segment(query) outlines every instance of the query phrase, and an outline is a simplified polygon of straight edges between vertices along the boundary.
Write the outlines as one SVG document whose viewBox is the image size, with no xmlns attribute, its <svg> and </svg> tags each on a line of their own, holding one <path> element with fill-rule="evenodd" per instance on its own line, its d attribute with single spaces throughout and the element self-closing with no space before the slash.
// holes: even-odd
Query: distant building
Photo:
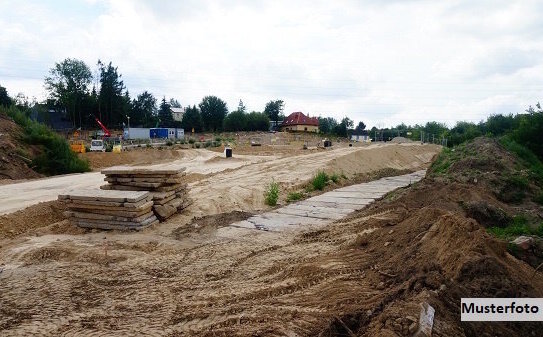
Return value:
<svg viewBox="0 0 543 337">
<path fill-rule="evenodd" d="M 185 112 L 185 108 L 179 108 L 171 107 L 170 109 L 172 113 L 173 119 L 175 121 L 182 121 Z"/>
<path fill-rule="evenodd" d="M 319 126 L 318 118 L 314 117 L 310 117 L 305 115 L 301 112 L 293 112 L 287 117 L 283 121 L 280 127 L 281 131 L 290 131 L 313 132 L 319 132 L 318 126 Z"/>
<path fill-rule="evenodd" d="M 368 131 L 364 130 L 362 131 L 356 131 L 352 134 L 350 139 L 351 141 L 368 143 L 371 142 Z"/>
</svg>

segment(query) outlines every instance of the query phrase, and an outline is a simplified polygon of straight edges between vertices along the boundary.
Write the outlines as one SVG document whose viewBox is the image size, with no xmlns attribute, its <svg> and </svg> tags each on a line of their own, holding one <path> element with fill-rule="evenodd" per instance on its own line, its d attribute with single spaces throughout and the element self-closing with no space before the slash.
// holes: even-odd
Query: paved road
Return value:
<svg viewBox="0 0 543 337">
<path fill-rule="evenodd" d="M 385 194 L 398 188 L 407 186 L 422 179 L 425 174 L 426 170 L 422 170 L 413 173 L 399 176 L 384 178 L 370 182 L 359 184 L 337 189 L 299 202 L 294 203 L 267 213 L 256 215 L 244 221 L 237 222 L 230 225 L 230 227 L 249 229 L 256 229 L 268 231 L 282 231 L 286 229 L 291 229 L 308 224 L 314 225 L 325 224 L 344 217 L 350 213 L 363 208 L 374 201 L 384 196 Z"/>
</svg>

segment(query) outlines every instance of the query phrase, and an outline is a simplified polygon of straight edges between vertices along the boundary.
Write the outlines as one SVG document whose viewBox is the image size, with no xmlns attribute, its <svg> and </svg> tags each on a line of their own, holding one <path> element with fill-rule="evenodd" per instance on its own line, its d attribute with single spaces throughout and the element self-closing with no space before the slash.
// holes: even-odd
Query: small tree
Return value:
<svg viewBox="0 0 543 337">
<path fill-rule="evenodd" d="M 201 117 L 205 128 L 210 131 L 221 131 L 224 119 L 228 112 L 226 103 L 218 97 L 214 96 L 205 96 L 199 106 L 201 113 Z"/>
<path fill-rule="evenodd" d="M 12 105 L 12 100 L 9 96 L 7 91 L 5 87 L 2 87 L 0 84 L 0 106 L 4 106 L 7 107 L 11 105 Z"/>
<path fill-rule="evenodd" d="M 172 126 L 174 121 L 173 118 L 172 112 L 170 108 L 170 105 L 166 100 L 164 96 L 160 106 L 158 114 L 160 122 L 161 127 L 170 127 Z"/>
<path fill-rule="evenodd" d="M 184 113 L 183 118 L 180 125 L 184 128 L 187 133 L 192 131 L 193 128 L 195 132 L 201 132 L 203 128 L 203 125 L 201 117 L 200 112 L 195 105 L 191 108 L 189 105 Z"/>
<path fill-rule="evenodd" d="M 264 113 L 268 116 L 269 119 L 276 122 L 277 123 L 279 119 L 283 117 L 284 101 L 282 100 L 272 100 L 267 103 L 265 107 Z"/>
</svg>

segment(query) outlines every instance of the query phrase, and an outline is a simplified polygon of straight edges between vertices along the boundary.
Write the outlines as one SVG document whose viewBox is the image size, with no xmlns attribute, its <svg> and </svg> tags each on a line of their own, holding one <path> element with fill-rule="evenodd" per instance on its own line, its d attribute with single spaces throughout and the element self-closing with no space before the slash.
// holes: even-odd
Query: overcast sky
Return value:
<svg viewBox="0 0 543 337">
<path fill-rule="evenodd" d="M 47 97 L 42 81 L 52 66 L 66 58 L 76 58 L 84 61 L 95 71 L 98 58 L 117 66 L 132 97 L 147 89 L 157 97 L 177 98 L 183 106 L 198 104 L 204 95 L 215 95 L 225 100 L 232 112 L 242 98 L 249 110 L 263 111 L 266 102 L 272 99 L 284 99 L 286 114 L 299 110 L 314 116 L 349 117 L 357 122 L 362 120 L 369 126 L 392 126 L 402 122 L 413 124 L 434 120 L 453 125 L 457 120 L 478 121 L 493 113 L 518 113 L 543 98 L 543 1 L 406 1 L 383 0 L 365 1 L 212 1 L 90 0 L 42 1 L 0 0 L 0 83 L 13 97 L 19 92 L 42 99 Z"/>
</svg>

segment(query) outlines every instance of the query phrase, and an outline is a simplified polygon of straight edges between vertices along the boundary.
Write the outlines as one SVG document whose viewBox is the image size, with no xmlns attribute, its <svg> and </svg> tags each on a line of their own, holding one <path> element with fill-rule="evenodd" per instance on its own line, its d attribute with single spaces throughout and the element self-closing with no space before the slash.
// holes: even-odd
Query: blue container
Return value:
<svg viewBox="0 0 543 337">
<path fill-rule="evenodd" d="M 166 128 L 151 128 L 150 131 L 150 138 L 168 138 L 168 129 Z"/>
</svg>

